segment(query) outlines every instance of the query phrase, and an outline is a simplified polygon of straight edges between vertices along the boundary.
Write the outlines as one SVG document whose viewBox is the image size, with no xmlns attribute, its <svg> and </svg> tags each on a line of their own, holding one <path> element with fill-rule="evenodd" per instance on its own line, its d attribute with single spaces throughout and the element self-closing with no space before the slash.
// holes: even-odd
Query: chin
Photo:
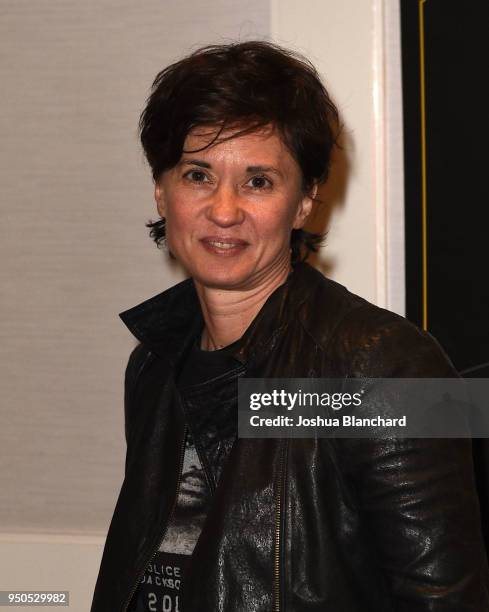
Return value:
<svg viewBox="0 0 489 612">
<path fill-rule="evenodd" d="M 232 290 L 246 287 L 252 284 L 253 276 L 250 269 L 249 271 L 233 269 L 226 266 L 206 267 L 202 266 L 197 269 L 189 270 L 190 274 L 194 280 L 198 282 L 202 285 L 211 288 Z"/>
</svg>

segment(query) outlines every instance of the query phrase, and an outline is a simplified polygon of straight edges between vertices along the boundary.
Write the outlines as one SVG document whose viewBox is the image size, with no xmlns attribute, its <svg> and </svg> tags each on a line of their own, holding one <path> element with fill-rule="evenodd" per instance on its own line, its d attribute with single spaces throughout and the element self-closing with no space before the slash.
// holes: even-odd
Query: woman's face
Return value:
<svg viewBox="0 0 489 612">
<path fill-rule="evenodd" d="M 292 229 L 302 227 L 311 208 L 312 198 L 302 193 L 300 168 L 274 129 L 269 128 L 261 131 L 229 139 L 198 152 L 184 153 L 175 167 L 163 173 L 155 187 L 155 195 L 159 214 L 166 219 L 166 236 L 169 249 L 197 282 L 207 287 L 242 290 L 258 287 L 283 268 L 290 269 L 290 237 Z M 206 127 L 196 127 L 188 135 L 184 144 L 185 152 L 200 149 L 212 140 L 216 130 Z M 227 136 L 232 132 L 224 132 L 221 136 Z"/>
</svg>

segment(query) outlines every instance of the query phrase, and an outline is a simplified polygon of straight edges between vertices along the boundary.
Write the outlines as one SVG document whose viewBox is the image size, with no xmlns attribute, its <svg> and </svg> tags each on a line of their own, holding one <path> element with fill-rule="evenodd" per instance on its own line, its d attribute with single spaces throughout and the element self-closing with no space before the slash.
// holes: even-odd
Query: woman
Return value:
<svg viewBox="0 0 489 612">
<path fill-rule="evenodd" d="M 125 406 L 127 451 L 125 478 L 110 526 L 91 612 L 123 610 L 242 611 L 489 610 L 488 581 L 468 440 L 359 439 L 355 440 L 281 439 L 250 440 L 236 437 L 238 377 L 453 377 L 453 367 L 433 338 L 396 315 L 371 304 L 315 271 L 302 260 L 317 246 L 319 237 L 302 230 L 320 183 L 326 181 L 338 114 L 312 66 L 290 52 L 262 41 L 207 47 L 163 70 L 157 77 L 140 122 L 142 143 L 153 174 L 159 220 L 151 225 L 153 239 L 166 242 L 170 253 L 186 268 L 191 278 L 120 315 L 140 343 L 132 353 L 126 371 Z"/>
</svg>

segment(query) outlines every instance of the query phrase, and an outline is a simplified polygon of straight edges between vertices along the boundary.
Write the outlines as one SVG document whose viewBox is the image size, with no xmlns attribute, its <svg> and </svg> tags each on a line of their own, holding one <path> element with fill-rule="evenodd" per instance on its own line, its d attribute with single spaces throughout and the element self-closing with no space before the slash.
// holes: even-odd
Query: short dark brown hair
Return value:
<svg viewBox="0 0 489 612">
<path fill-rule="evenodd" d="M 301 169 L 303 191 L 308 192 L 315 183 L 322 183 L 327 180 L 332 152 L 339 130 L 338 112 L 312 64 L 305 58 L 296 53 L 269 42 L 261 41 L 206 46 L 167 67 L 157 75 L 139 122 L 141 142 L 155 181 L 167 170 L 175 166 L 181 158 L 185 139 L 191 129 L 198 126 L 215 126 L 219 128 L 217 135 L 207 146 L 211 146 L 226 128 L 238 128 L 230 138 L 252 132 L 270 124 L 274 126 Z M 291 231 L 292 263 L 304 259 L 321 244 L 323 236 L 300 229 Z M 165 219 L 149 223 L 150 235 L 159 246 L 165 238 Z"/>
</svg>

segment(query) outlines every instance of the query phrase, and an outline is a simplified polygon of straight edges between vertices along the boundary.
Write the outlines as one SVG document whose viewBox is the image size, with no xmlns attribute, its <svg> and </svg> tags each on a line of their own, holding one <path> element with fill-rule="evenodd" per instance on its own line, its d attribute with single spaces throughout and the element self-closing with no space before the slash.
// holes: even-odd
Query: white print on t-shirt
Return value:
<svg viewBox="0 0 489 612">
<path fill-rule="evenodd" d="M 178 578 L 182 577 L 181 576 L 181 570 L 179 566 L 165 565 L 159 565 L 150 563 L 147 567 L 146 571 L 149 573 L 152 573 L 160 575 Z"/>
<path fill-rule="evenodd" d="M 154 584 L 158 586 L 163 586 L 172 589 L 179 590 L 181 585 L 181 570 L 179 566 L 165 565 L 149 564 L 147 568 L 146 572 L 141 581 L 144 584 Z"/>
<path fill-rule="evenodd" d="M 152 593 L 148 593 L 148 610 L 151 612 L 180 612 L 179 601 L 179 597 L 177 594 L 174 599 L 171 595 L 164 595 L 161 602 L 161 607 L 159 610 L 156 606 L 157 600 L 156 594 Z"/>
</svg>

